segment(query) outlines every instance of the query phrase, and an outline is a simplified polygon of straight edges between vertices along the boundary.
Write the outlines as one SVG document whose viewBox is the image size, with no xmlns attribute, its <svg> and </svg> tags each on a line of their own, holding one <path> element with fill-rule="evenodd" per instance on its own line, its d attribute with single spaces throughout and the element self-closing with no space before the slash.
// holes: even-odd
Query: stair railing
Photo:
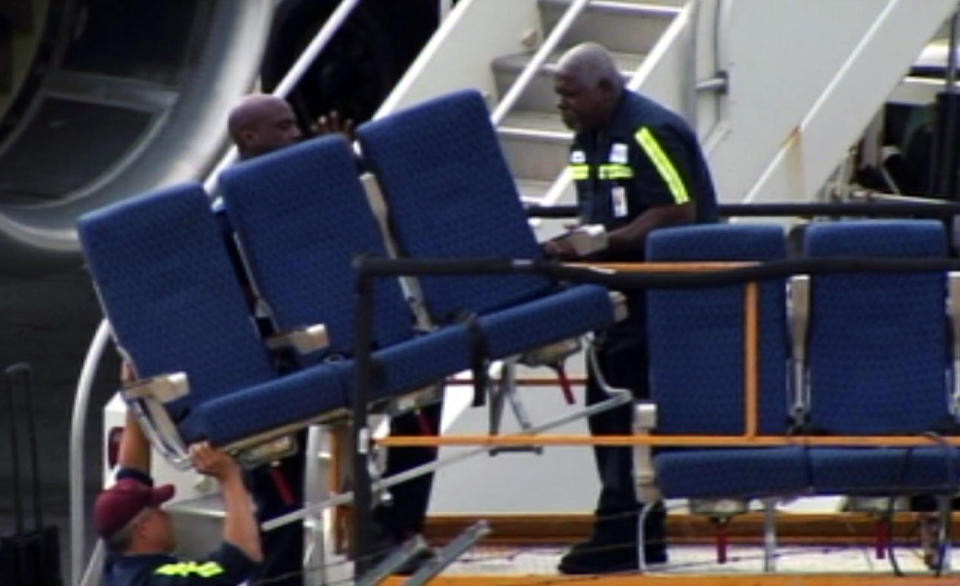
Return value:
<svg viewBox="0 0 960 586">
<path fill-rule="evenodd" d="M 591 0 L 575 0 L 566 10 L 561 18 L 551 31 L 529 62 L 498 104 L 491 115 L 492 124 L 496 127 L 502 122 L 533 78 L 539 71 L 551 53 L 555 50 L 559 43 L 590 1 Z"/>
</svg>

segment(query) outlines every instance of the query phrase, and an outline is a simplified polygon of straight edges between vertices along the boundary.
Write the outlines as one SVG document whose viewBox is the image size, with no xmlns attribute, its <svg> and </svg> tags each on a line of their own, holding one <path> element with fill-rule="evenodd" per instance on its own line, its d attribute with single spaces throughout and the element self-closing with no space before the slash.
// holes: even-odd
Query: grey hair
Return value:
<svg viewBox="0 0 960 586">
<path fill-rule="evenodd" d="M 558 70 L 564 73 L 572 75 L 589 87 L 595 87 L 603 81 L 609 83 L 616 93 L 620 92 L 624 85 L 624 81 L 616 64 L 607 49 L 597 43 L 586 42 L 575 46 L 564 53 L 558 64 Z"/>
<path fill-rule="evenodd" d="M 109 537 L 103 540 L 108 551 L 115 553 L 124 553 L 131 547 L 133 539 L 134 527 L 133 523 L 129 523 Z"/>
<path fill-rule="evenodd" d="M 144 518 L 151 509 L 145 508 L 136 515 L 125 525 L 108 538 L 104 538 L 104 543 L 108 551 L 115 553 L 124 553 L 132 546 L 135 530 L 137 526 Z"/>
</svg>

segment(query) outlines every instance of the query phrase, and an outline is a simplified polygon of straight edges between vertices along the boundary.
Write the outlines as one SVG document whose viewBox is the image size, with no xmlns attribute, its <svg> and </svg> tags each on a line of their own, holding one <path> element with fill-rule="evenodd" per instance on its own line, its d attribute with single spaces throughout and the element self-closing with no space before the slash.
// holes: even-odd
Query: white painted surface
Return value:
<svg viewBox="0 0 960 586">
<path fill-rule="evenodd" d="M 487 96 L 495 96 L 496 87 L 490 63 L 497 56 L 528 51 L 523 42 L 524 36 L 533 32 L 538 40 L 543 37 L 536 0 L 461 0 L 449 15 L 376 114 L 376 119 L 426 99 L 460 89 L 477 88 Z"/>
<path fill-rule="evenodd" d="M 822 184 L 918 54 L 957 3 L 949 0 L 779 0 L 774 11 L 769 0 L 731 0 L 730 26 L 725 43 L 725 67 L 730 73 L 730 93 L 727 99 L 728 127 L 709 157 L 721 201 L 762 201 L 807 200 Z M 771 162 L 788 140 L 792 146 L 771 168 Z"/>
<path fill-rule="evenodd" d="M 496 456 L 481 455 L 436 472 L 429 513 L 522 513 L 589 512 L 593 510 L 599 485 L 590 447 L 573 447 L 546 447 L 540 455 L 529 452 L 502 453 Z M 444 398 L 443 434 L 467 434 L 488 433 L 488 416 L 486 407 L 475 408 L 470 406 L 474 389 L 470 386 L 449 387 Z M 558 386 L 522 387 L 520 394 L 535 424 L 568 414 L 583 406 L 583 387 L 575 388 L 577 405 L 567 406 Z M 550 431 L 552 433 L 586 435 L 588 431 L 584 419 Z M 503 434 L 520 430 L 508 408 L 504 415 Z M 440 458 L 454 454 L 467 448 L 444 447 L 440 451 Z M 543 370 L 539 374 L 544 377 L 549 371 Z"/>
</svg>

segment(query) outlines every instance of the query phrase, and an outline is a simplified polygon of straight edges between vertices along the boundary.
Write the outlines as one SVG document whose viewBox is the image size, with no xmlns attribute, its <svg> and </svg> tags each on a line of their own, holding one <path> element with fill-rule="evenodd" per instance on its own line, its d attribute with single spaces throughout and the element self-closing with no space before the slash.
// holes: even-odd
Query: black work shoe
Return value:
<svg viewBox="0 0 960 586">
<path fill-rule="evenodd" d="M 635 571 L 639 569 L 636 541 L 614 541 L 598 536 L 594 536 L 589 540 L 576 544 L 561 558 L 558 569 L 562 574 L 598 574 Z M 644 550 L 646 564 L 661 564 L 666 563 L 668 558 L 666 548 L 663 543 L 645 545 Z"/>
</svg>

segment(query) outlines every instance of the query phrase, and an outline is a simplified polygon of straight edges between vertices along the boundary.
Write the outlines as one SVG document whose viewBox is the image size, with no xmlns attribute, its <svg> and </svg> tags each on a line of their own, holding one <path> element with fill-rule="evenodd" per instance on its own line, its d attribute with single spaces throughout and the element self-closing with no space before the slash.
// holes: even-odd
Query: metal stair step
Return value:
<svg viewBox="0 0 960 586">
<path fill-rule="evenodd" d="M 549 112 L 521 110 L 512 112 L 506 116 L 497 129 L 502 135 L 540 133 L 545 140 L 558 140 L 566 144 L 572 139 L 573 133 L 564 124 L 558 110 L 555 108 Z"/>
<path fill-rule="evenodd" d="M 536 76 L 532 80 L 517 102 L 515 108 L 525 110 L 555 111 L 557 99 L 553 91 L 556 65 L 566 48 L 551 54 Z M 492 65 L 499 97 L 504 95 L 532 58 L 531 53 L 505 55 L 494 59 Z M 629 78 L 640 66 L 645 58 L 645 54 L 625 53 L 614 53 L 613 56 L 625 78 Z"/>
<path fill-rule="evenodd" d="M 648 53 L 681 9 L 677 6 L 664 5 L 647 2 L 632 2 L 604 0 L 595 0 L 588 5 L 563 38 L 563 44 L 570 46 L 587 41 L 598 41 L 611 51 L 625 53 Z M 573 0 L 539 0 L 539 4 L 544 34 L 549 34 Z"/>
<path fill-rule="evenodd" d="M 515 177 L 521 177 L 541 181 L 553 181 L 567 164 L 569 141 L 545 140 L 536 134 L 524 135 L 500 135 L 500 142 L 509 166 Z"/>
<path fill-rule="evenodd" d="M 568 149 L 574 134 L 565 127 L 557 110 L 546 112 L 521 110 L 510 113 L 497 129 L 504 152 L 516 176 L 529 180 L 551 183 L 566 165 Z"/>
<path fill-rule="evenodd" d="M 524 200 L 538 201 L 546 194 L 553 182 L 539 179 L 517 178 L 516 183 L 519 193 Z"/>
</svg>

